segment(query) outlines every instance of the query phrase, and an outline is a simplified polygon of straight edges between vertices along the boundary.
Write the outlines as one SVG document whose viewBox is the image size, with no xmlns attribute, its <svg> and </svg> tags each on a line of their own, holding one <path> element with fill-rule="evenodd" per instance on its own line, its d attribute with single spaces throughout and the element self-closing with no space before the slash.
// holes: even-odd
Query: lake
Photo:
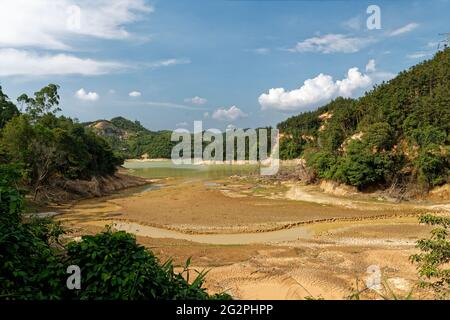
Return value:
<svg viewBox="0 0 450 320">
<path fill-rule="evenodd" d="M 124 167 L 130 170 L 130 174 L 146 178 L 154 179 L 171 177 L 188 178 L 193 178 L 216 179 L 236 175 L 243 175 L 258 174 L 260 169 L 259 165 L 245 164 L 234 165 L 228 164 L 189 165 L 176 165 L 170 160 L 162 160 L 160 161 L 127 161 L 124 163 Z"/>
</svg>

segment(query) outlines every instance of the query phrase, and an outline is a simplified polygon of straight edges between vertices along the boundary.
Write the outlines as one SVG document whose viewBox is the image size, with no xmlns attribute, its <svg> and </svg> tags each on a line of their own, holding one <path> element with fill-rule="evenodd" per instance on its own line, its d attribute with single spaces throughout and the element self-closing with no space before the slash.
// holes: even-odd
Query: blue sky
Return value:
<svg viewBox="0 0 450 320">
<path fill-rule="evenodd" d="M 194 120 L 203 120 L 206 128 L 224 128 L 230 124 L 241 127 L 274 125 L 292 115 L 319 107 L 337 96 L 357 97 L 380 81 L 391 78 L 400 71 L 432 56 L 442 38 L 439 33 L 450 32 L 450 0 L 394 1 L 288 1 L 162 0 L 158 1 L 128 0 L 93 1 L 81 0 L 4 0 L 0 4 L 0 84 L 12 100 L 25 91 L 30 94 L 49 83 L 61 85 L 61 105 L 64 114 L 86 121 L 122 116 L 139 121 L 152 130 L 192 127 Z M 381 14 L 381 29 L 369 30 L 366 25 L 367 7 L 372 4 L 379 6 Z"/>
</svg>

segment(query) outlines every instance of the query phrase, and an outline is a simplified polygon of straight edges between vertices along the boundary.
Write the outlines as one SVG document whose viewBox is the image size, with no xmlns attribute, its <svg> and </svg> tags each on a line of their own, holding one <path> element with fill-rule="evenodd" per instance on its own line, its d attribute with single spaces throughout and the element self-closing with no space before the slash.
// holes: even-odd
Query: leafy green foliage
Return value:
<svg viewBox="0 0 450 320">
<path fill-rule="evenodd" d="M 59 103 L 60 97 L 58 93 L 59 86 L 54 84 L 50 84 L 34 93 L 34 97 L 29 97 L 28 95 L 24 94 L 18 97 L 17 101 L 21 104 L 26 104 L 25 112 L 31 116 L 31 118 L 34 120 L 48 113 L 56 113 L 62 110 L 58 107 Z"/>
<path fill-rule="evenodd" d="M 139 121 L 131 121 L 122 117 L 116 117 L 109 120 L 99 120 L 95 122 L 84 123 L 85 126 L 107 141 L 110 145 L 116 156 L 122 159 L 139 158 L 146 153 L 149 158 L 170 158 L 172 148 L 176 143 L 171 142 L 171 131 L 151 131 L 142 126 Z M 100 123 L 104 124 L 107 128 L 102 130 L 95 127 Z"/>
<path fill-rule="evenodd" d="M 158 131 L 160 132 L 155 132 L 138 135 L 130 140 L 129 149 L 133 157 L 139 157 L 144 154 L 147 154 L 149 158 L 171 158 L 171 151 L 173 147 L 176 143 L 170 141 L 171 139 L 171 131 Z"/>
<path fill-rule="evenodd" d="M 332 178 L 345 183 L 362 188 L 383 180 L 391 176 L 396 172 L 396 168 L 395 164 L 400 162 L 393 154 L 389 154 L 385 152 L 374 152 L 367 141 L 359 141 L 355 140 L 348 145 L 348 149 L 344 156 L 339 158 L 337 163 L 335 166 L 335 171 Z"/>
<path fill-rule="evenodd" d="M 15 164 L 0 164 L 0 223 L 7 221 L 18 222 L 20 213 L 22 209 L 23 201 L 23 193 L 18 187 L 18 182 L 22 177 L 22 172 L 19 165 Z"/>
<path fill-rule="evenodd" d="M 5 124 L 15 116 L 16 116 L 20 113 L 19 112 L 16 106 L 9 100 L 8 96 L 3 93 L 1 86 L 0 87 L 0 129 L 4 127 Z"/>
<path fill-rule="evenodd" d="M 112 174 L 116 171 L 116 167 L 123 162 L 115 155 L 107 142 L 71 119 L 63 116 L 58 117 L 54 114 L 59 111 L 59 103 L 58 86 L 50 85 L 38 91 L 32 99 L 24 94 L 17 100 L 21 103 L 25 104 L 27 112 L 13 117 L 8 120 L 0 132 L 0 161 L 6 163 L 13 162 L 23 164 L 26 173 L 24 177 L 27 185 L 31 186 L 34 196 L 54 178 L 59 177 L 70 179 L 89 179 L 94 176 L 100 176 Z"/>
<path fill-rule="evenodd" d="M 64 266 L 62 262 L 60 249 L 54 245 L 62 233 L 62 229 L 56 224 L 48 220 L 34 219 L 26 223 L 22 222 L 21 212 L 23 205 L 23 194 L 17 187 L 16 182 L 22 174 L 19 167 L 12 165 L 0 165 L 0 195 L 1 199 L 0 212 L 0 298 L 5 299 L 52 299 L 60 297 L 65 288 L 61 286 L 64 275 Z"/>
<path fill-rule="evenodd" d="M 448 298 L 450 294 L 450 269 L 447 268 L 450 261 L 450 243 L 448 239 L 450 224 L 450 218 L 443 216 L 437 216 L 430 214 L 420 216 L 419 222 L 436 227 L 431 232 L 431 237 L 428 239 L 422 239 L 417 242 L 417 246 L 421 251 L 421 253 L 410 256 L 411 261 L 417 263 L 418 272 L 422 279 L 421 286 L 431 288 L 439 298 Z"/>
<path fill-rule="evenodd" d="M 85 236 L 80 243 L 73 242 L 68 245 L 67 254 L 71 264 L 82 266 L 83 283 L 83 289 L 77 292 L 77 298 L 82 299 L 132 300 L 141 299 L 206 299 L 210 297 L 202 287 L 204 274 L 200 274 L 191 284 L 179 273 L 175 273 L 173 265 L 170 261 L 161 266 L 151 252 L 137 244 L 133 236 L 124 232 L 114 232 L 108 230 L 94 236 Z"/>
<path fill-rule="evenodd" d="M 137 133 L 147 133 L 151 132 L 151 131 L 142 126 L 140 122 L 137 120 L 133 122 L 123 117 L 115 117 L 110 120 L 110 122 L 118 128 L 127 131 Z"/>
</svg>

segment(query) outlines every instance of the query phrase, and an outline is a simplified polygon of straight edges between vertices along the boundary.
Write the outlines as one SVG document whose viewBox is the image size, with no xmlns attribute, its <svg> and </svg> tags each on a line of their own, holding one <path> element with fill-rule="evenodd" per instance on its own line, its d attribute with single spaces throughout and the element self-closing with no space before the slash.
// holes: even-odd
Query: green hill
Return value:
<svg viewBox="0 0 450 320">
<path fill-rule="evenodd" d="M 110 120 L 99 120 L 92 122 L 84 123 L 85 126 L 92 129 L 95 133 L 107 140 L 116 154 L 124 159 L 129 158 L 139 158 L 145 154 L 150 158 L 170 158 L 171 151 L 173 144 L 170 140 L 171 132 L 166 130 L 160 131 L 151 131 L 142 126 L 139 121 L 132 121 L 122 117 L 116 117 Z"/>
<path fill-rule="evenodd" d="M 355 186 L 361 189 L 374 185 L 383 187 L 392 186 L 404 188 L 419 186 L 422 190 L 449 182 L 450 124 L 450 48 L 436 53 L 434 57 L 400 73 L 396 78 L 375 87 L 359 99 L 350 99 L 338 98 L 314 111 L 306 112 L 288 119 L 278 125 L 281 135 L 280 156 L 285 159 L 304 157 L 320 178 L 332 179 Z"/>
</svg>

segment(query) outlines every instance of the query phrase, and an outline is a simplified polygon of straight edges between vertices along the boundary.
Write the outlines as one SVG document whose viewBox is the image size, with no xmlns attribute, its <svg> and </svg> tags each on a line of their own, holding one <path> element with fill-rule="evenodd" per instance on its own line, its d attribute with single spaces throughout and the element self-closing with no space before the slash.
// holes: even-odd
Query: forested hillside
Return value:
<svg viewBox="0 0 450 320">
<path fill-rule="evenodd" d="M 150 158 L 170 158 L 172 146 L 175 144 L 170 141 L 171 131 L 166 130 L 160 131 L 151 131 L 142 126 L 139 121 L 131 121 L 122 117 L 116 117 L 110 120 L 100 120 L 83 124 L 89 128 L 109 142 L 116 155 L 123 159 L 132 158 L 139 158 L 145 154 Z"/>
<path fill-rule="evenodd" d="M 67 117 L 56 115 L 60 111 L 59 104 L 58 85 L 51 84 L 36 92 L 32 98 L 23 93 L 18 99 L 18 103 L 23 106 L 23 113 L 19 111 L 15 105 L 0 88 L 0 167 L 7 171 L 19 169 L 21 173 L 20 182 L 36 196 L 51 183 L 57 180 L 90 179 L 94 177 L 111 175 L 122 162 L 114 153 L 106 141 L 75 121 Z"/>
<path fill-rule="evenodd" d="M 280 154 L 283 159 L 304 157 L 320 178 L 332 179 L 355 186 L 361 189 L 371 186 L 394 186 L 404 188 L 415 186 L 423 190 L 449 182 L 450 126 L 450 48 L 439 52 L 430 60 L 421 63 L 401 73 L 389 82 L 379 85 L 359 99 L 350 99 L 338 98 L 314 111 L 306 112 L 288 119 L 277 125 L 282 135 Z"/>
</svg>

